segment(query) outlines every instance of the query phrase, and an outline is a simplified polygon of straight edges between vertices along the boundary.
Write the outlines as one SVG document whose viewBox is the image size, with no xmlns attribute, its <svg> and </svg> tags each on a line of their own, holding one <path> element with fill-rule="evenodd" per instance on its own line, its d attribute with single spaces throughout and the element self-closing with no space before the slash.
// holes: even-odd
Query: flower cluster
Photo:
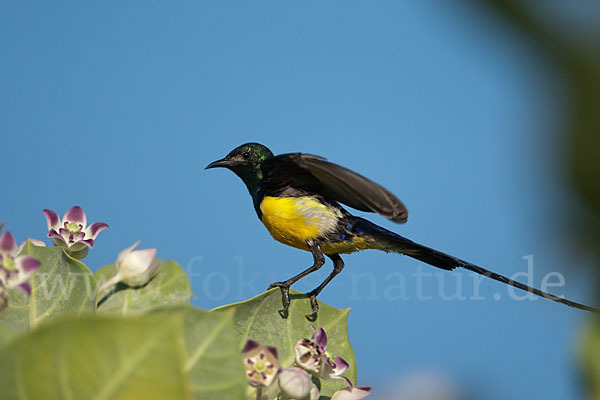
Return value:
<svg viewBox="0 0 600 400">
<path fill-rule="evenodd" d="M 62 246 L 73 257 L 79 259 L 83 258 L 87 255 L 89 248 L 93 247 L 94 241 L 100 232 L 109 226 L 102 222 L 96 222 L 87 227 L 87 216 L 80 206 L 74 206 L 66 212 L 61 220 L 54 211 L 48 209 L 42 210 L 46 217 L 48 229 L 48 235 L 56 246 Z M 29 296 L 32 290 L 28 278 L 42 265 L 37 259 L 28 255 L 19 255 L 25 246 L 27 242 L 23 242 L 19 247 L 11 233 L 6 231 L 0 238 L 0 311 L 8 306 L 8 296 L 7 289 L 16 288 L 21 289 Z M 43 247 L 47 246 L 44 242 L 34 239 L 29 239 L 34 246 Z M 0 223 L 0 231 L 5 224 Z"/>
<path fill-rule="evenodd" d="M 11 233 L 7 231 L 0 238 L 0 311 L 8 306 L 8 296 L 6 289 L 16 288 L 20 289 L 29 296 L 31 293 L 31 286 L 28 281 L 30 276 L 41 266 L 40 262 L 34 257 L 27 255 L 19 255 L 23 246 L 17 246 L 15 239 Z"/>
<path fill-rule="evenodd" d="M 65 214 L 61 220 L 57 213 L 48 209 L 43 210 L 48 225 L 48 235 L 55 246 L 63 247 L 73 258 L 82 259 L 94 245 L 95 240 L 101 231 L 108 228 L 108 224 L 101 222 L 95 222 L 88 226 L 86 214 L 80 206 L 73 206 Z M 8 295 L 6 289 L 13 288 L 19 288 L 30 296 L 31 288 L 28 279 L 41 265 L 39 261 L 31 256 L 25 255 L 19 256 L 27 242 L 23 242 L 19 247 L 11 233 L 7 232 L 0 237 L 0 310 L 6 308 L 8 303 Z M 156 249 L 135 250 L 140 241 L 121 251 L 115 263 L 116 274 L 97 288 L 99 292 L 119 282 L 123 282 L 132 287 L 144 285 L 152 278 L 159 263 L 154 263 Z M 29 239 L 34 246 L 43 247 L 47 246 L 44 242 L 34 239 Z M 0 223 L 0 232 L 5 224 Z"/>
<path fill-rule="evenodd" d="M 100 232 L 109 227 L 105 222 L 95 222 L 88 226 L 86 214 L 80 206 L 72 206 L 60 220 L 57 213 L 48 209 L 43 210 L 47 220 L 48 234 L 55 246 L 62 246 L 75 258 L 81 259 L 85 257 L 90 249 L 94 247 L 94 242 Z M 132 287 L 143 285 L 150 280 L 159 263 L 152 263 L 156 254 L 156 249 L 134 250 L 141 243 L 138 241 L 118 255 L 115 265 L 117 271 L 115 275 L 105 282 L 98 288 L 98 292 L 119 282 L 123 282 Z"/>
<path fill-rule="evenodd" d="M 310 339 L 303 338 L 299 340 L 294 347 L 295 357 L 295 366 L 283 370 L 277 357 L 277 349 L 261 345 L 252 339 L 248 339 L 242 351 L 247 378 L 250 385 L 262 390 L 258 392 L 257 400 L 264 387 L 281 391 L 276 399 L 287 400 L 318 400 L 320 395 L 318 387 L 313 383 L 309 374 L 321 379 L 342 379 L 349 385 L 333 394 L 331 400 L 359 400 L 369 395 L 370 387 L 353 386 L 352 382 L 341 374 L 347 370 L 349 366 L 347 362 L 340 357 L 330 354 L 327 350 L 327 335 L 322 328 L 316 329 L 312 327 L 314 336 Z M 277 378 L 277 386 L 272 385 Z"/>
</svg>

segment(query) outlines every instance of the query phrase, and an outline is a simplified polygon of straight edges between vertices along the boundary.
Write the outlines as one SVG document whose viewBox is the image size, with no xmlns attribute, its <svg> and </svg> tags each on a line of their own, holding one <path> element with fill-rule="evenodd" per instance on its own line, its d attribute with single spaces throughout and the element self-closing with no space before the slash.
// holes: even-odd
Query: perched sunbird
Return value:
<svg viewBox="0 0 600 400">
<path fill-rule="evenodd" d="M 314 318 L 318 310 L 317 296 L 332 279 L 343 270 L 344 263 L 340 255 L 368 249 L 373 249 L 403 254 L 444 270 L 450 271 L 460 267 L 560 303 L 587 311 L 598 312 L 597 309 L 562 298 L 523 284 L 468 262 L 412 241 L 360 217 L 352 215 L 342 207 L 340 203 L 361 211 L 377 213 L 397 223 L 407 222 L 407 209 L 399 199 L 383 187 L 361 175 L 318 156 L 300 153 L 283 154 L 276 156 L 265 146 L 257 143 L 246 143 L 234 149 L 226 157 L 208 164 L 205 169 L 220 167 L 229 169 L 241 178 L 251 195 L 256 213 L 275 240 L 284 244 L 311 252 L 314 260 L 313 265 L 297 275 L 285 281 L 272 283 L 269 288 L 279 287 L 282 291 L 284 308 L 278 311 L 285 313 L 290 306 L 289 287 L 303 277 L 319 269 L 325 262 L 325 255 L 333 261 L 333 270 L 321 284 L 307 294 L 311 302 L 313 312 L 306 317 Z"/>
</svg>

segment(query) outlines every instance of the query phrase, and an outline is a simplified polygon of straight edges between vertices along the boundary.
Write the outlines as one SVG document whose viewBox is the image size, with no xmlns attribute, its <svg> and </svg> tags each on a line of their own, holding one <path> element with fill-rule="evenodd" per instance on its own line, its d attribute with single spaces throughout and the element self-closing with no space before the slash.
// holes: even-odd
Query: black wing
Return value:
<svg viewBox="0 0 600 400">
<path fill-rule="evenodd" d="M 263 172 L 264 176 L 263 185 L 269 192 L 280 193 L 288 188 L 321 194 L 330 199 L 358 210 L 377 213 L 397 223 L 402 223 L 406 222 L 408 215 L 407 209 L 399 199 L 383 187 L 361 175 L 318 156 L 299 153 L 278 155 L 266 161 L 263 165 Z"/>
</svg>

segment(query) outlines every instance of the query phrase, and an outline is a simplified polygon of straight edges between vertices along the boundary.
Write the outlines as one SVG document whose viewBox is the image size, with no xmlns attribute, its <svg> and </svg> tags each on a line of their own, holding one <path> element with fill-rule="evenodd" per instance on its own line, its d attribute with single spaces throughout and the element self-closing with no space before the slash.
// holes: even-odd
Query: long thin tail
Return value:
<svg viewBox="0 0 600 400">
<path fill-rule="evenodd" d="M 600 313 L 599 309 L 581 304 L 564 298 L 559 297 L 521 283 L 468 262 L 436 250 L 414 242 L 397 234 L 361 218 L 357 218 L 354 224 L 354 232 L 368 236 L 374 243 L 374 247 L 381 250 L 395 252 L 403 254 L 444 270 L 453 270 L 456 268 L 463 268 L 495 280 L 559 303 L 572 307 L 596 313 Z"/>
</svg>

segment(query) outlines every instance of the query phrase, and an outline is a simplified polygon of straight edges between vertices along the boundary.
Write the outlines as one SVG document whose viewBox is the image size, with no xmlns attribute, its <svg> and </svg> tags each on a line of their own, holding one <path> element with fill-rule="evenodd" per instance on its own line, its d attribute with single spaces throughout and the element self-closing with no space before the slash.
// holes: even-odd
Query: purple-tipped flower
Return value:
<svg viewBox="0 0 600 400">
<path fill-rule="evenodd" d="M 31 295 L 31 286 L 28 281 L 29 278 L 41 265 L 39 261 L 33 257 L 28 255 L 18 255 L 20 250 L 12 234 L 8 231 L 0 236 L 0 310 L 7 306 L 8 297 L 5 290 L 8 288 L 18 288 L 24 291 L 27 295 Z"/>
<path fill-rule="evenodd" d="M 349 386 L 334 393 L 330 400 L 359 400 L 369 395 L 370 393 L 371 387 L 365 386 L 357 386 L 353 387 Z"/>
<path fill-rule="evenodd" d="M 327 379 L 329 378 L 344 379 L 351 387 L 351 383 L 347 378 L 340 376 L 349 366 L 347 362 L 340 357 L 332 355 L 326 351 L 327 345 L 327 336 L 325 332 L 322 328 L 316 329 L 312 326 L 313 332 L 313 339 L 300 339 L 295 346 L 295 358 L 298 365 L 318 377 Z"/>
<path fill-rule="evenodd" d="M 247 377 L 249 384 L 255 387 L 265 387 L 270 385 L 277 376 L 281 370 L 278 358 L 277 349 L 274 347 L 260 345 L 260 343 L 248 338 L 242 351 L 243 361 Z"/>
<path fill-rule="evenodd" d="M 74 206 L 67 211 L 61 220 L 56 212 L 48 209 L 43 210 L 47 220 L 48 232 L 48 237 L 52 238 L 52 242 L 57 246 L 62 246 L 68 248 L 71 253 L 93 248 L 95 239 L 102 230 L 108 228 L 108 224 L 101 222 L 96 222 L 87 227 L 87 218 L 85 213 L 82 208 L 78 206 Z"/>
<path fill-rule="evenodd" d="M 144 285 L 152 278 L 154 272 L 160 263 L 153 263 L 157 249 L 134 250 L 140 244 L 139 240 L 128 248 L 124 249 L 119 255 L 115 263 L 116 274 L 105 282 L 98 288 L 98 293 L 106 288 L 119 282 L 123 282 L 132 287 Z"/>
</svg>

